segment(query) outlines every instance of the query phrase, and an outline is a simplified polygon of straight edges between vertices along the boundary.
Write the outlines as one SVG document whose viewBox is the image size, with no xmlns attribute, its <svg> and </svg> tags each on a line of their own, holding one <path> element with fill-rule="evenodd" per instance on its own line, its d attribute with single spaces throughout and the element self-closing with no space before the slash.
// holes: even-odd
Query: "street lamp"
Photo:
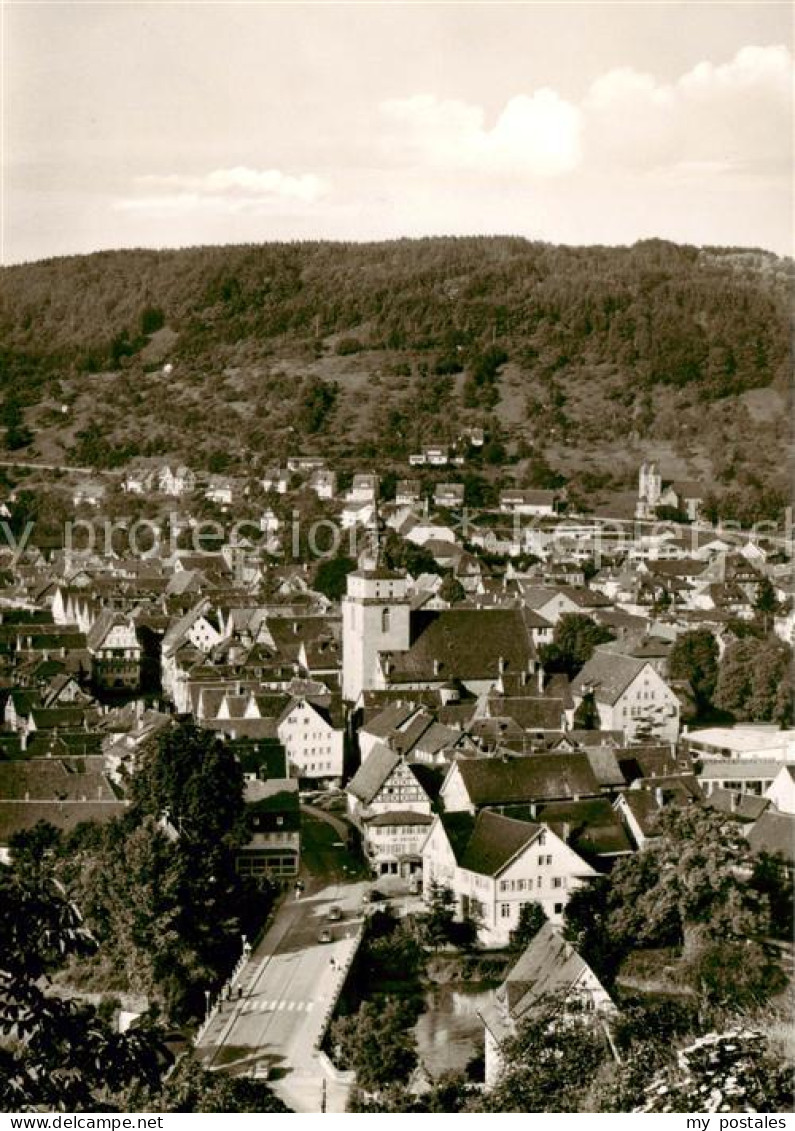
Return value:
<svg viewBox="0 0 795 1131">
<path fill-rule="evenodd" d="M 209 989 L 205 989 L 204 993 L 205 995 L 205 1020 L 209 1019 L 210 1011 L 211 992 Z"/>
</svg>

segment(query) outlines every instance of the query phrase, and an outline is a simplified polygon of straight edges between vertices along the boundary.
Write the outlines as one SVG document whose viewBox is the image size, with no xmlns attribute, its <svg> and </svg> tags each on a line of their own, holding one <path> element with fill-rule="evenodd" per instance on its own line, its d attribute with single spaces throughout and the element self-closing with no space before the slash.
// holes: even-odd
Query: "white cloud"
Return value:
<svg viewBox="0 0 795 1131">
<path fill-rule="evenodd" d="M 493 172 L 517 172 L 544 177 L 569 172 L 579 164 L 581 116 L 579 110 L 550 89 L 544 88 L 529 95 L 521 94 L 508 101 L 491 129 L 485 128 L 485 113 L 483 108 L 454 100 L 441 100 L 431 95 L 419 95 L 402 100 L 391 100 L 381 104 L 381 112 L 387 124 L 386 148 L 391 152 L 438 167 Z"/>
<path fill-rule="evenodd" d="M 621 66 L 596 78 L 578 105 L 548 87 L 516 95 L 505 104 L 491 127 L 487 127 L 484 107 L 425 94 L 381 103 L 380 109 L 385 128 L 381 146 L 392 161 L 432 170 L 506 173 L 531 179 L 563 176 L 574 171 L 625 170 L 647 174 L 668 170 L 708 177 L 753 173 L 773 176 L 790 167 L 793 67 L 789 50 L 783 46 L 747 46 L 726 63 L 701 62 L 673 82 L 660 82 L 651 74 Z"/>
<path fill-rule="evenodd" d="M 143 194 L 124 198 L 116 203 L 117 210 L 163 214 L 191 210 L 202 210 L 210 213 L 267 211 L 276 204 L 295 203 L 301 205 L 312 204 L 322 198 L 329 190 L 328 183 L 313 174 L 290 175 L 277 169 L 257 170 L 242 166 L 214 170 L 201 176 L 177 174 L 160 175 L 150 174 L 136 178 L 136 186 L 143 190 Z"/>
<path fill-rule="evenodd" d="M 700 175 L 726 175 L 737 173 L 775 174 L 788 167 L 791 143 L 793 63 L 789 52 L 784 46 L 742 48 L 731 61 L 718 65 L 705 60 L 670 84 L 659 83 L 653 76 L 626 68 L 613 70 L 595 80 L 583 101 L 587 158 L 595 164 L 614 168 L 624 166 L 647 170 L 671 167 L 691 168 Z"/>
</svg>

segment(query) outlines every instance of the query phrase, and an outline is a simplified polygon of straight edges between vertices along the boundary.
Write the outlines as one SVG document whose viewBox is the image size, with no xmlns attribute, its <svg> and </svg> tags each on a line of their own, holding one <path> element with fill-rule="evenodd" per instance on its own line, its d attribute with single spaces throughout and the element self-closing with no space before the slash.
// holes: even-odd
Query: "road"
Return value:
<svg viewBox="0 0 795 1131">
<path fill-rule="evenodd" d="M 327 1075 L 315 1049 L 328 1013 L 333 1009 L 348 966 L 358 946 L 362 896 L 368 885 L 363 879 L 345 882 L 346 854 L 331 825 L 311 820 L 305 823 L 311 829 L 309 861 L 314 870 L 305 872 L 306 892 L 297 900 L 291 893 L 281 905 L 268 932 L 251 955 L 238 980 L 241 996 L 223 1004 L 203 1035 L 196 1051 L 209 1068 L 256 1075 L 267 1068 L 273 1089 L 294 1112 L 320 1112 L 324 1098 L 327 1111 L 345 1111 L 349 1084 Z M 342 908 L 342 921 L 330 922 L 326 916 L 333 905 Z M 331 943 L 320 943 L 317 936 L 324 927 L 332 932 Z M 326 831 L 326 837 L 318 837 L 318 827 Z"/>
</svg>

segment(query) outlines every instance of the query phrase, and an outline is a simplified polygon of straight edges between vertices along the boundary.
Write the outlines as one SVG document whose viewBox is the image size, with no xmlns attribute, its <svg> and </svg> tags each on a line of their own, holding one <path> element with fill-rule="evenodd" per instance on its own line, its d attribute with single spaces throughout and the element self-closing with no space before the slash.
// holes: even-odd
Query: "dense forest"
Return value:
<svg viewBox="0 0 795 1131">
<path fill-rule="evenodd" d="M 483 425 L 498 444 L 497 462 L 546 461 L 585 491 L 626 488 L 638 453 L 660 444 L 682 475 L 706 478 L 720 493 L 782 491 L 789 368 L 788 315 L 794 263 L 762 251 L 702 249 L 651 239 L 626 248 L 564 247 L 498 237 L 445 238 L 372 244 L 311 243 L 102 253 L 4 268 L 0 276 L 0 421 L 8 450 L 60 461 L 112 468 L 141 453 L 172 455 L 217 470 L 277 459 L 288 450 L 321 450 L 342 460 L 404 459 L 421 442 L 453 442 L 466 426 Z"/>
</svg>

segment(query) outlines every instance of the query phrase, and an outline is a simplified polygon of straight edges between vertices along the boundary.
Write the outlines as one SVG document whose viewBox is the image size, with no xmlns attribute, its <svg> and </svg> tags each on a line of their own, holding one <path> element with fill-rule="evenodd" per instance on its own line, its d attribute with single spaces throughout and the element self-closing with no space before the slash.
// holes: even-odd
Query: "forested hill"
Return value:
<svg viewBox="0 0 795 1131">
<path fill-rule="evenodd" d="M 310 243 L 102 253 L 5 268 L 0 275 L 0 333 L 5 424 L 9 447 L 107 465 L 140 453 L 191 455 L 196 463 L 278 454 L 287 434 L 292 446 L 366 459 L 379 452 L 398 461 L 423 440 L 453 440 L 463 425 L 481 423 L 525 454 L 542 453 L 566 475 L 582 473 L 568 452 L 588 453 L 614 441 L 669 444 L 675 458 L 702 460 L 702 470 L 724 484 L 747 470 L 746 441 L 757 425 L 774 429 L 769 453 L 775 457 L 789 366 L 788 315 L 794 264 L 764 251 L 694 248 L 651 239 L 627 248 L 559 247 L 512 238 L 441 238 L 373 244 Z M 751 427 L 733 433 L 739 414 Z M 756 467 L 766 482 L 773 470 Z"/>
</svg>

